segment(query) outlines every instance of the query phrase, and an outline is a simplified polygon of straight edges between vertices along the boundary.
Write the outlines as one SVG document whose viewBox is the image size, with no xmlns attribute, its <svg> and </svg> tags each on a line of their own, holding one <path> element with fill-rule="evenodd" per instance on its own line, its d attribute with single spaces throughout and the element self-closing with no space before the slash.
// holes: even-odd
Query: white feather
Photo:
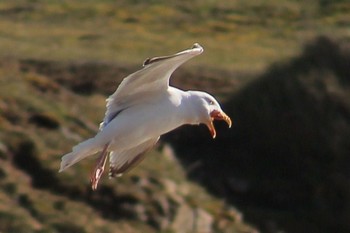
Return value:
<svg viewBox="0 0 350 233">
<path fill-rule="evenodd" d="M 159 138 L 158 136 L 157 138 L 153 138 L 142 143 L 134 147 L 127 150 L 121 151 L 112 151 L 109 156 L 110 160 L 110 165 L 111 171 L 113 170 L 115 174 L 112 175 L 120 176 L 123 173 L 129 170 L 130 167 L 133 167 L 134 163 L 138 162 L 134 160 L 139 156 L 141 155 L 151 148 L 155 145 Z M 118 170 L 122 168 L 123 168 L 123 172 L 118 172 Z M 142 157 L 138 159 L 142 159 Z"/>
<path fill-rule="evenodd" d="M 147 59 L 144 64 L 144 68 L 136 72 L 131 74 L 125 78 L 123 80 L 116 91 L 107 99 L 107 110 L 103 121 L 100 126 L 101 129 L 107 125 L 121 111 L 127 108 L 144 102 L 151 98 L 155 98 L 168 90 L 169 86 L 169 80 L 172 73 L 182 64 L 203 52 L 203 48 L 198 44 L 194 44 L 193 48 L 169 56 L 157 57 L 151 59 Z"/>
<path fill-rule="evenodd" d="M 142 153 L 154 145 L 158 139 L 160 135 L 170 131 L 184 124 L 198 124 L 198 113 L 193 110 L 193 99 L 190 92 L 185 92 L 173 87 L 169 86 L 169 80 L 172 73 L 182 64 L 203 52 L 203 48 L 199 44 L 195 44 L 191 49 L 188 49 L 170 56 L 158 57 L 146 60 L 144 64 L 144 68 L 126 77 L 119 86 L 117 90 L 107 99 L 107 108 L 104 119 L 100 126 L 100 130 L 95 137 L 87 140 L 74 147 L 71 153 L 66 154 L 62 158 L 61 166 L 59 171 L 61 172 L 81 160 L 102 150 L 104 146 L 108 144 L 108 149 L 110 156 L 111 167 L 115 169 L 118 175 L 118 170 L 124 171 L 133 165 L 142 158 Z M 210 119 L 206 110 L 203 112 L 206 120 Z M 202 102 L 195 103 L 201 105 Z"/>
<path fill-rule="evenodd" d="M 63 156 L 61 160 L 61 164 L 59 172 L 61 172 L 83 159 L 102 150 L 101 146 L 96 145 L 96 141 L 95 138 L 91 138 L 73 147 L 72 152 L 69 153 Z"/>
</svg>

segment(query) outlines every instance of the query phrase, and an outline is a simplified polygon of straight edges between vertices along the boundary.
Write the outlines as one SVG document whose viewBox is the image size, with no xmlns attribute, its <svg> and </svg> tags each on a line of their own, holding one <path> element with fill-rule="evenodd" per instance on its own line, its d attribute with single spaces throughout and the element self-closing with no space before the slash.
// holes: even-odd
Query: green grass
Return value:
<svg viewBox="0 0 350 233">
<path fill-rule="evenodd" d="M 346 27 L 350 22 L 347 12 L 350 8 L 349 4 L 345 1 L 333 1 L 327 4 L 314 1 L 307 4 L 301 1 L 245 1 L 239 0 L 227 2 L 223 0 L 215 1 L 152 1 L 147 3 L 140 1 L 111 1 L 107 0 L 97 1 L 32 1 L 18 0 L 0 3 L 0 49 L 3 57 L 30 58 L 58 60 L 98 60 L 127 63 L 141 63 L 146 57 L 171 53 L 181 50 L 190 46 L 195 42 L 201 43 L 206 48 L 206 54 L 195 60 L 193 64 L 213 65 L 224 68 L 240 70 L 260 70 L 272 62 L 289 57 L 299 52 L 301 44 L 320 34 L 327 34 L 349 40 L 349 35 Z"/>
</svg>

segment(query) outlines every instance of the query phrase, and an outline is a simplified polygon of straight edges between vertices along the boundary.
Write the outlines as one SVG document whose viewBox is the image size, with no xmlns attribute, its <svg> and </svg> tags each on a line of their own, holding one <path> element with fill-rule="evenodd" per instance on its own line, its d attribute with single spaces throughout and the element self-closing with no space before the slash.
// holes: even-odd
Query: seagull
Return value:
<svg viewBox="0 0 350 233">
<path fill-rule="evenodd" d="M 95 136 L 73 147 L 71 152 L 63 156 L 59 172 L 63 171 L 86 157 L 100 153 L 90 179 L 92 190 L 96 190 L 108 157 L 110 166 L 109 171 L 109 177 L 119 177 L 142 161 L 147 151 L 153 147 L 162 135 L 184 124 L 198 125 L 206 124 L 213 139 L 217 135 L 213 124 L 213 120 L 223 120 L 231 127 L 231 118 L 224 113 L 216 99 L 208 93 L 200 91 L 184 91 L 169 85 L 169 81 L 172 74 L 180 65 L 205 51 L 197 42 L 191 48 L 172 55 L 149 58 L 144 61 L 142 69 L 125 77 L 117 89 L 107 100 L 105 117 L 100 125 L 100 129 Z"/>
</svg>

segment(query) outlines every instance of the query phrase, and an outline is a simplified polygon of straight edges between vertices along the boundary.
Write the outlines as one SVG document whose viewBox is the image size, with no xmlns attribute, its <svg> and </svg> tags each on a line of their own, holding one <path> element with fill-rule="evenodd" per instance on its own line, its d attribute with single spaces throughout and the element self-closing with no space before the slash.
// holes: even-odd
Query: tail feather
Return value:
<svg viewBox="0 0 350 233">
<path fill-rule="evenodd" d="M 63 156 L 61 160 L 61 164 L 59 172 L 61 172 L 83 159 L 102 150 L 102 149 L 103 148 L 98 145 L 96 145 L 94 137 L 89 139 L 73 147 L 72 152 L 69 153 Z"/>
</svg>

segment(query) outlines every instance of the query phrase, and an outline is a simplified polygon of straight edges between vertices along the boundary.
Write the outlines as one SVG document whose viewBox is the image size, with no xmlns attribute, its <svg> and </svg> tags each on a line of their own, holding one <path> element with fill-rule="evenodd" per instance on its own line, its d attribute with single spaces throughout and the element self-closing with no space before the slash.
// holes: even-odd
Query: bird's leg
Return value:
<svg viewBox="0 0 350 233">
<path fill-rule="evenodd" d="M 97 188 L 98 183 L 103 173 L 107 158 L 108 153 L 107 149 L 108 149 L 109 144 L 106 144 L 103 149 L 98 159 L 97 160 L 94 171 L 93 172 L 91 175 L 90 181 L 91 181 L 92 190 L 96 190 Z"/>
</svg>

